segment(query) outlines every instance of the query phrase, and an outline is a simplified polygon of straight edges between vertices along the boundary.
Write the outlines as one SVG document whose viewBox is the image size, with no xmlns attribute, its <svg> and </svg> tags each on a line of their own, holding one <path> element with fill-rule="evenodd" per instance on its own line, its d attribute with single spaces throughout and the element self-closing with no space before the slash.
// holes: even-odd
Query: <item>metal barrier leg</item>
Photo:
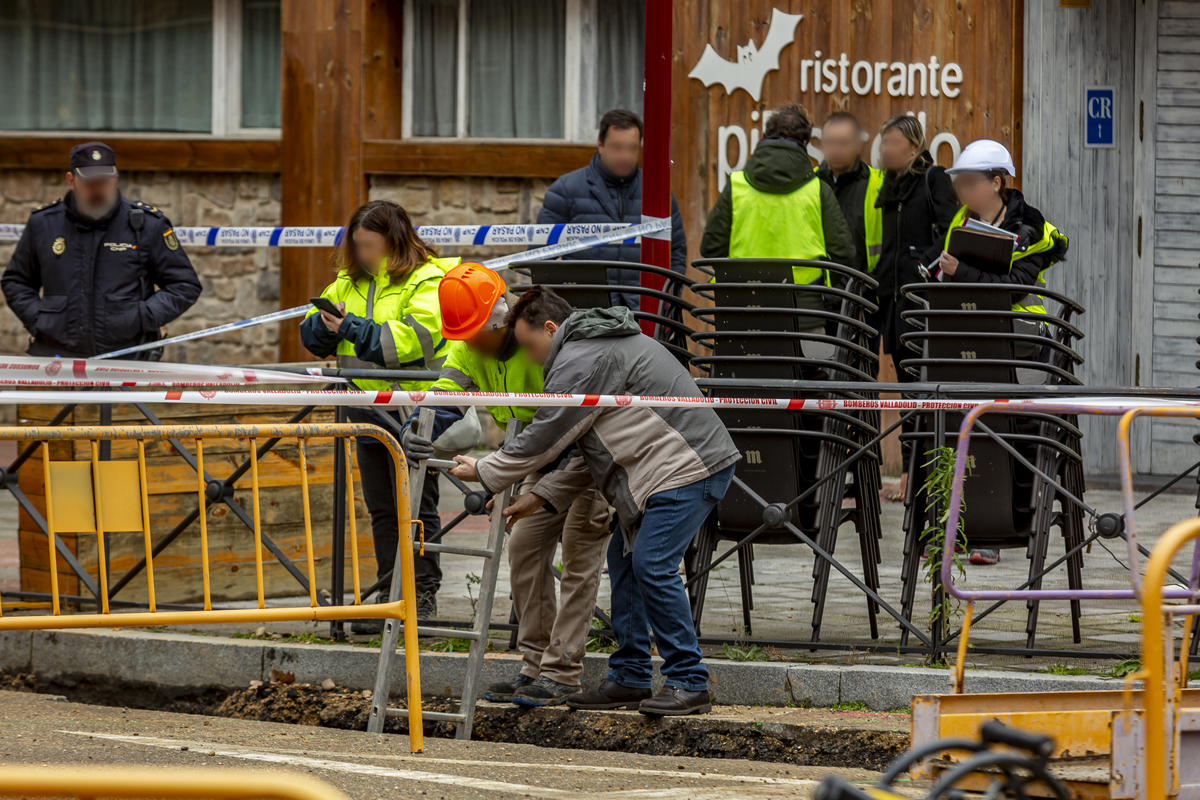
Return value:
<svg viewBox="0 0 1200 800">
<path fill-rule="evenodd" d="M 368 732 L 383 733 L 385 720 L 389 716 L 407 715 L 407 711 L 388 708 L 393 663 L 402 626 L 397 620 L 386 619 L 381 638 L 380 658 L 368 721 Z M 422 464 L 410 465 L 409 474 L 411 520 L 417 520 L 426 472 Z M 411 550 L 405 554 L 406 547 L 398 547 L 391 579 L 389 601 L 395 602 L 401 599 L 403 579 L 401 564 L 404 558 L 412 558 Z M 406 657 L 410 651 L 416 655 L 418 648 L 418 628 L 414 625 L 404 625 Z M 418 431 L 427 436 L 432 428 L 433 410 L 423 410 L 420 416 Z M 407 705 L 421 707 L 422 697 L 407 696 Z M 406 608 L 406 621 L 415 621 L 415 606 L 409 614 Z M 410 722 L 409 736 L 415 735 Z M 415 605 L 415 597 L 405 599 Z M 405 540 L 404 532 L 401 531 L 401 545 Z M 415 731 L 417 736 L 423 736 L 423 731 Z"/>
<path fill-rule="evenodd" d="M 488 548 L 490 556 L 486 558 L 480 585 L 480 598 L 475 610 L 474 627 L 475 634 L 468 657 L 460 710 L 462 716 L 456 731 L 456 739 L 469 740 L 472 732 L 474 713 L 480 681 L 482 677 L 492 607 L 504 543 L 505 529 L 505 519 L 500 511 L 507 506 L 512 494 L 512 487 L 507 487 L 495 497 L 489 532 Z M 506 443 L 512 440 L 520 431 L 522 424 L 519 420 L 510 419 L 505 436 Z"/>
<path fill-rule="evenodd" d="M 476 605 L 473 629 L 469 631 L 447 628 L 405 626 L 406 656 L 416 653 L 416 635 L 467 639 L 471 641 L 459 712 L 423 712 L 422 719 L 457 722 L 456 739 L 470 739 L 478 690 L 483 671 L 492 607 L 504 543 L 505 519 L 499 512 L 507 505 L 511 496 L 511 486 L 495 496 L 487 548 L 470 548 L 439 544 L 424 544 L 424 550 L 432 552 L 446 552 L 484 558 L 484 565 L 480 585 L 480 599 Z M 397 626 L 389 620 L 384 629 L 380 662 L 368 725 L 370 732 L 382 732 L 384 719 L 389 716 L 403 716 L 406 711 L 387 707 L 391 666 L 398 635 Z M 414 521 L 418 510 L 427 466 L 421 461 L 411 473 L 411 493 Z M 434 414 L 432 409 L 422 409 L 418 421 L 418 431 L 427 437 L 432 430 Z M 505 441 L 511 441 L 521 429 L 520 420 L 509 421 Z M 392 598 L 396 598 L 397 582 L 393 581 Z M 409 705 L 421 702 L 409 694 Z"/>
</svg>

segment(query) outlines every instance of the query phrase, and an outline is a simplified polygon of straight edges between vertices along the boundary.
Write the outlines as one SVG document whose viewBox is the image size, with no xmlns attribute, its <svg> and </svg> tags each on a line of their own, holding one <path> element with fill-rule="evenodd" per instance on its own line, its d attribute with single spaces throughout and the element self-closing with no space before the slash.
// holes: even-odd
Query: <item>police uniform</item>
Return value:
<svg viewBox="0 0 1200 800">
<path fill-rule="evenodd" d="M 167 217 L 155 207 L 119 196 L 115 207 L 99 221 L 84 217 L 76 212 L 74 195 L 69 191 L 65 197 L 34 209 L 0 282 L 6 301 L 30 333 L 29 355 L 88 357 L 158 339 L 160 328 L 178 317 L 197 301 L 202 286 Z M 72 169 L 82 180 L 97 174 L 85 168 L 111 170 L 99 174 L 116 176 L 115 158 L 110 149 L 98 142 L 79 146 L 72 151 Z"/>
</svg>

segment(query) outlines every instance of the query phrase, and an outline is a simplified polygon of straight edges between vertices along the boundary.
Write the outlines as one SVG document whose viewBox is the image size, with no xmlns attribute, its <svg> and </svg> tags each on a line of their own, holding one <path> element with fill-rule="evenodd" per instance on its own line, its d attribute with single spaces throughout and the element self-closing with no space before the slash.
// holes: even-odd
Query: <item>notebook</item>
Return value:
<svg viewBox="0 0 1200 800">
<path fill-rule="evenodd" d="M 977 269 L 991 274 L 1004 275 L 1010 271 L 1012 254 L 1017 244 L 1017 235 L 976 220 L 969 220 L 966 225 L 954 229 L 950 235 L 947 251 L 962 262 Z"/>
</svg>

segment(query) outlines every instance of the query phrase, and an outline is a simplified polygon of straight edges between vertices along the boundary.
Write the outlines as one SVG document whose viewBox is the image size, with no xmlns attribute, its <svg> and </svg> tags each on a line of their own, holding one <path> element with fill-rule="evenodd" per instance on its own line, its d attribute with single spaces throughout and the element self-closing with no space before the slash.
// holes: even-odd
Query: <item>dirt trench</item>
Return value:
<svg viewBox="0 0 1200 800">
<path fill-rule="evenodd" d="M 909 747 L 909 734 L 895 730 L 876 730 L 855 726 L 852 720 L 836 725 L 740 720 L 721 716 L 651 719 L 635 714 L 573 711 L 563 708 L 527 710 L 505 705 L 484 705 L 476 710 L 473 739 L 548 747 L 626 752 L 640 754 L 742 759 L 807 766 L 866 768 L 879 771 Z M 265 684 L 238 691 L 211 689 L 192 691 L 114 681 L 98 683 L 90 679 L 59 678 L 52 681 L 39 680 L 35 675 L 0 675 L 0 689 L 62 695 L 73 702 L 365 731 L 370 707 L 370 694 L 337 687 L 328 690 L 309 684 Z M 426 736 L 452 738 L 455 726 L 440 722 L 425 724 Z M 425 710 L 457 711 L 448 699 L 426 699 Z M 407 733 L 407 720 L 389 717 L 384 730 L 390 733 Z"/>
</svg>

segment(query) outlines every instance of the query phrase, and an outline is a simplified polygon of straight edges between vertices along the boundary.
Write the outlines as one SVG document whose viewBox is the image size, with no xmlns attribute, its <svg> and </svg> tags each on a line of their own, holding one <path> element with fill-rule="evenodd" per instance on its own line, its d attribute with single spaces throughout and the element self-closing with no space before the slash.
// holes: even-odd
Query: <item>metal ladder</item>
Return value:
<svg viewBox="0 0 1200 800">
<path fill-rule="evenodd" d="M 457 722 L 456 739 L 470 740 L 479 685 L 482 676 L 493 602 L 504 543 L 505 520 L 499 511 L 508 505 L 513 487 L 507 487 L 496 496 L 490 523 L 487 546 L 482 549 L 441 544 L 424 544 L 425 551 L 478 557 L 485 559 L 472 630 L 418 626 L 417 631 L 420 636 L 468 639 L 470 643 L 461 701 L 457 712 L 423 712 L 423 720 Z M 406 709 L 388 707 L 392 667 L 402 629 L 401 621 L 387 619 L 382 634 L 380 658 L 367 728 L 371 733 L 382 733 L 386 717 L 407 717 Z M 416 523 L 428 466 L 445 467 L 455 466 L 453 462 L 421 461 L 409 471 L 410 498 L 412 505 L 412 520 Z M 418 432 L 427 438 L 432 429 L 434 410 L 423 408 L 418 419 Z M 511 418 L 506 429 L 505 443 L 510 442 L 520 431 L 523 423 Z M 392 581 L 390 600 L 394 602 L 399 599 L 400 581 Z M 410 698 L 408 702 L 421 702 L 421 698 Z M 414 542 L 414 549 L 419 551 L 420 543 Z"/>
</svg>

